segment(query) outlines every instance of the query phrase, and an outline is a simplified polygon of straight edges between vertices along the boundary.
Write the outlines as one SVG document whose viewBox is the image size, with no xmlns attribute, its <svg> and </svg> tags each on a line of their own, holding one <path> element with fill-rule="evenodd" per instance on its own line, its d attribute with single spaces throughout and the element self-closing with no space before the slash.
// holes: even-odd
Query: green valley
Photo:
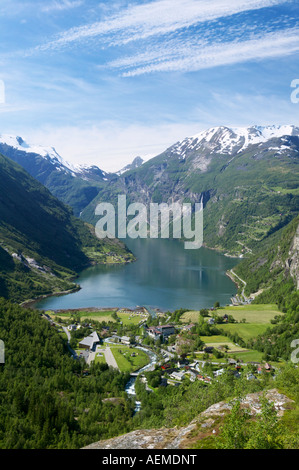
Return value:
<svg viewBox="0 0 299 470">
<path fill-rule="evenodd" d="M 18 165 L 9 159 L 0 155 L 0 168 L 1 190 L 0 201 L 0 296 L 20 301 L 56 292 L 73 290 L 77 288 L 73 281 L 79 271 L 94 263 L 122 263 L 132 261 L 134 257 L 119 240 L 102 241 L 96 238 L 94 232 L 94 228 L 73 216 L 70 209 L 51 195 L 47 189 L 35 180 Z"/>
</svg>

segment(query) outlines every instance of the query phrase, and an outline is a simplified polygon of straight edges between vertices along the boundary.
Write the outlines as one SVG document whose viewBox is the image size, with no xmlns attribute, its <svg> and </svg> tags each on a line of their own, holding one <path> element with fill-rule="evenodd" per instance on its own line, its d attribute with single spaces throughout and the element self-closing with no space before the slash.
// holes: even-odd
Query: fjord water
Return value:
<svg viewBox="0 0 299 470">
<path fill-rule="evenodd" d="M 72 309 L 86 307 L 123 307 L 132 308 L 139 306 L 157 307 L 163 310 L 174 310 L 180 308 L 197 309 L 211 307 L 218 300 L 222 306 L 228 304 L 232 295 L 236 293 L 236 287 L 230 279 L 225 275 L 226 271 L 236 265 L 237 260 L 225 256 L 221 254 L 203 247 L 198 250 L 186 250 L 183 243 L 177 240 L 155 239 L 127 239 L 126 243 L 138 260 L 127 265 L 101 265 L 88 268 L 82 272 L 76 281 L 82 289 L 74 293 L 62 296 L 49 297 L 39 302 L 36 306 L 42 309 Z"/>
</svg>

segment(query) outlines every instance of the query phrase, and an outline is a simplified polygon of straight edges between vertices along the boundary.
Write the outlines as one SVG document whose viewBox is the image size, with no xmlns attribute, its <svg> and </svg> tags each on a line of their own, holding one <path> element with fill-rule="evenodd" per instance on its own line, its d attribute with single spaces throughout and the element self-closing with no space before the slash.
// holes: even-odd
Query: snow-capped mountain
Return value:
<svg viewBox="0 0 299 470">
<path fill-rule="evenodd" d="M 6 147 L 10 147 L 16 151 L 20 152 L 24 152 L 29 155 L 34 155 L 41 157 L 55 167 L 56 170 L 70 174 L 74 176 L 82 177 L 84 179 L 94 179 L 98 180 L 100 179 L 105 180 L 109 174 L 99 168 L 95 165 L 88 165 L 84 164 L 74 165 L 63 159 L 57 152 L 54 147 L 47 147 L 25 142 L 22 137 L 4 134 L 0 134 L 0 150 L 4 153 Z"/>
<path fill-rule="evenodd" d="M 105 183 L 112 175 L 106 173 L 96 166 L 80 165 L 75 166 L 64 160 L 56 151 L 53 147 L 49 147 L 28 143 L 21 137 L 4 134 L 0 134 L 0 153 L 10 158 L 23 167 L 26 171 L 43 184 L 57 197 L 73 208 L 76 215 L 79 215 L 83 209 L 98 193 L 99 184 Z"/>
<path fill-rule="evenodd" d="M 5 146 L 10 147 L 18 151 L 23 152 L 30 154 L 38 155 L 43 158 L 49 161 L 54 165 L 55 165 L 57 170 L 75 174 L 76 170 L 74 166 L 65 161 L 56 151 L 53 147 L 47 147 L 39 145 L 33 144 L 28 143 L 24 141 L 22 137 L 9 135 L 5 134 L 0 134 L 0 149 L 1 151 L 5 150 Z"/>
<path fill-rule="evenodd" d="M 265 143 L 274 138 L 281 138 L 285 136 L 299 136 L 299 128 L 291 125 L 285 125 L 281 126 L 254 126 L 246 128 L 242 128 L 214 127 L 188 138 L 183 139 L 168 149 L 173 154 L 179 155 L 184 159 L 191 153 L 198 151 L 202 151 L 211 154 L 230 154 L 234 155 L 242 152 L 247 149 L 250 145 L 261 144 Z"/>
</svg>

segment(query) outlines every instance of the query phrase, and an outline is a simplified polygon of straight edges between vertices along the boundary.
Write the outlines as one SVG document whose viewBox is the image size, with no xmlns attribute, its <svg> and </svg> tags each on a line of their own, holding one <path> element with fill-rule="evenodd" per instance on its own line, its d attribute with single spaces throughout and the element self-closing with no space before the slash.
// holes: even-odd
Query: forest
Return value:
<svg viewBox="0 0 299 470">
<path fill-rule="evenodd" d="M 87 369 L 84 361 L 74 360 L 69 354 L 65 341 L 54 328 L 35 311 L 23 308 L 0 298 L 0 337 L 5 346 L 5 363 L 0 365 L 0 448 L 12 449 L 23 448 L 79 448 L 90 443 L 104 438 L 108 438 L 131 429 L 133 409 L 133 403 L 128 399 L 124 389 L 129 376 L 116 370 L 109 369 L 107 365 L 96 364 Z M 109 400 L 112 396 L 116 400 Z"/>
<path fill-rule="evenodd" d="M 298 381 L 298 368 L 290 362 L 276 371 L 276 376 L 263 374 L 255 381 L 246 380 L 246 370 L 238 380 L 230 370 L 208 385 L 199 381 L 193 383 L 185 378 L 179 386 L 163 386 L 161 370 L 145 373 L 151 391 L 137 378 L 135 391 L 142 404 L 140 412 L 134 413 L 135 403 L 124 390 L 130 375 L 110 368 L 105 364 L 98 363 L 87 366 L 83 360 L 75 360 L 70 356 L 65 338 L 37 311 L 23 308 L 4 299 L 0 299 L 0 338 L 5 344 L 5 362 L 0 365 L 0 449 L 74 449 L 138 429 L 184 426 L 211 405 L 220 401 L 244 396 L 249 393 L 262 391 L 271 388 L 276 388 L 294 400 L 294 405 L 280 423 L 279 440 L 274 439 L 269 448 L 297 448 L 299 444 L 297 425 L 299 404 Z M 298 333 L 299 295 L 294 293 L 280 305 L 282 313 L 275 318 L 271 329 L 255 340 L 254 346 L 272 357 L 276 355 L 283 357 L 291 353 L 290 342 Z M 254 442 L 259 424 L 250 426 L 249 432 L 245 417 L 237 416 L 244 425 L 240 438 L 246 447 Z M 190 333 L 198 337 L 204 325 L 200 322 Z M 213 375 L 213 365 L 207 362 L 203 372 L 207 375 Z M 229 418 L 222 429 L 229 434 L 232 424 Z M 226 445 L 221 438 L 212 443 L 212 447 Z M 214 333 L 215 326 L 209 326 L 209 331 L 203 330 L 208 334 Z M 270 337 L 272 351 L 268 350 Z M 270 409 L 265 405 L 265 414 Z"/>
</svg>

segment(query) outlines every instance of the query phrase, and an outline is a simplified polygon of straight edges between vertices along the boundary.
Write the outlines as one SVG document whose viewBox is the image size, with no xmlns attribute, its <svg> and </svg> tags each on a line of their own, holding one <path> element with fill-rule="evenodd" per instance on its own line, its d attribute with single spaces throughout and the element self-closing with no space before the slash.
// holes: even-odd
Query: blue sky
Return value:
<svg viewBox="0 0 299 470">
<path fill-rule="evenodd" d="M 61 156 L 72 163 L 96 164 L 106 171 L 118 170 L 138 155 L 146 159 L 159 153 L 177 141 L 214 125 L 239 126 L 282 124 L 299 124 L 299 105 L 291 102 L 291 81 L 299 77 L 299 2 L 278 0 L 113 0 L 106 1 L 85 0 L 0 0 L 0 79 L 5 85 L 5 103 L 0 104 L 0 133 L 17 134 L 34 143 L 54 146 Z"/>
</svg>

